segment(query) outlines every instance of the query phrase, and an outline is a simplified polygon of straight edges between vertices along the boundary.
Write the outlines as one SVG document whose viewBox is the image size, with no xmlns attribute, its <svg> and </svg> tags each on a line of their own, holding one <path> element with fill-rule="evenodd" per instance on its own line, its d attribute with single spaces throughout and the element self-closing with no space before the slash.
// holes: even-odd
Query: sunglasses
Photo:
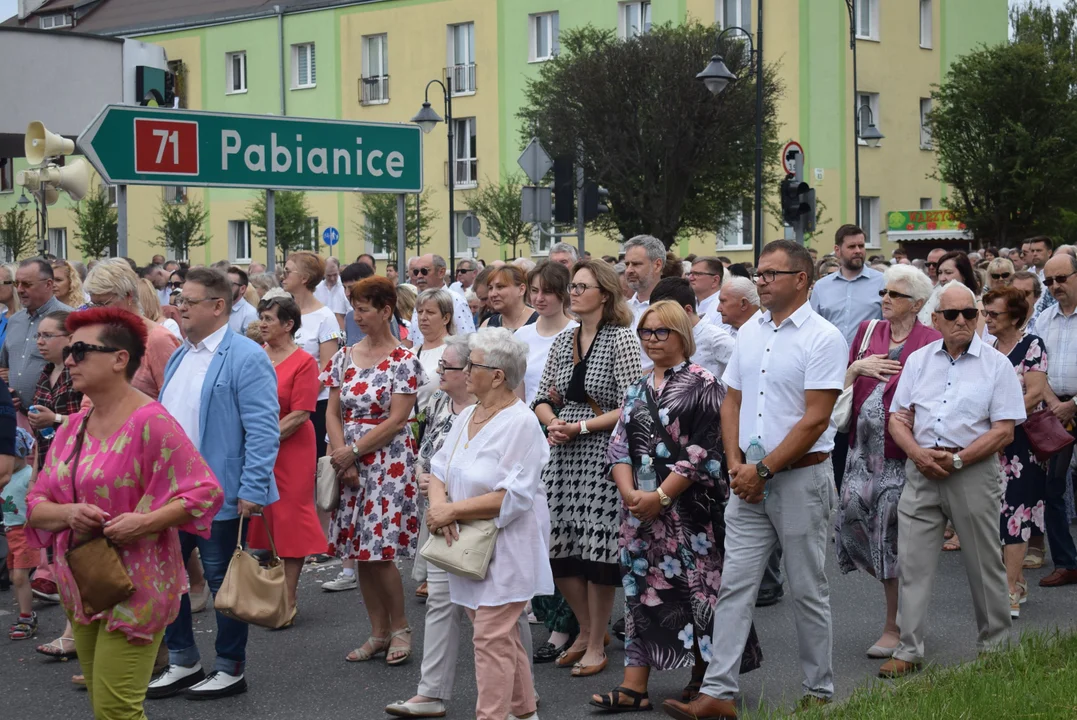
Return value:
<svg viewBox="0 0 1077 720">
<path fill-rule="evenodd" d="M 931 268 L 936 268 L 938 267 L 938 263 L 929 261 L 924 263 L 924 267 Z"/>
<path fill-rule="evenodd" d="M 82 363 L 85 359 L 87 353 L 91 352 L 106 353 L 117 352 L 121 349 L 113 347 L 89 344 L 79 341 L 62 349 L 62 355 L 64 362 L 71 356 L 75 364 Z"/>
<path fill-rule="evenodd" d="M 714 277 L 719 275 L 716 273 L 697 271 L 691 271 L 686 273 L 686 277 L 691 278 L 698 276 Z"/>
<path fill-rule="evenodd" d="M 1053 284 L 1057 283 L 1061 285 L 1065 283 L 1067 279 L 1077 273 L 1070 273 L 1064 275 L 1048 276 L 1044 277 L 1043 282 L 1044 285 L 1049 288 L 1053 286 Z"/>
<path fill-rule="evenodd" d="M 184 283 L 182 282 L 168 282 L 166 287 L 173 289 L 178 289 L 183 287 Z"/>
<path fill-rule="evenodd" d="M 970 321 L 976 318 L 979 313 L 978 308 L 966 308 L 962 309 L 950 309 L 937 311 L 948 321 L 952 322 L 956 320 L 959 315 L 965 319 Z"/>
<path fill-rule="evenodd" d="M 994 280 L 1002 280 L 1007 279 L 1011 277 L 1011 273 L 1006 272 L 1002 273 L 990 273 L 990 277 Z"/>
<path fill-rule="evenodd" d="M 910 295 L 901 293 L 891 290 L 885 289 L 879 290 L 879 295 L 882 299 L 888 296 L 893 299 L 910 299 L 913 297 Z"/>
<path fill-rule="evenodd" d="M 637 330 L 637 334 L 641 340 L 648 341 L 652 339 L 655 339 L 661 342 L 667 340 L 672 331 L 668 328 L 657 328 L 655 329 L 641 328 Z"/>
<path fill-rule="evenodd" d="M 473 272 L 473 268 L 458 268 L 456 272 L 457 275 L 465 274 L 469 272 Z M 426 274 L 426 268 L 423 268 L 423 274 Z"/>
<path fill-rule="evenodd" d="M 0 281 L 0 286 L 11 286 L 15 285 L 15 281 L 9 280 L 7 281 Z"/>
<path fill-rule="evenodd" d="M 411 270 L 411 274 L 414 276 L 422 275 L 423 276 L 427 276 L 430 272 L 430 268 L 424 268 L 416 268 Z"/>
</svg>

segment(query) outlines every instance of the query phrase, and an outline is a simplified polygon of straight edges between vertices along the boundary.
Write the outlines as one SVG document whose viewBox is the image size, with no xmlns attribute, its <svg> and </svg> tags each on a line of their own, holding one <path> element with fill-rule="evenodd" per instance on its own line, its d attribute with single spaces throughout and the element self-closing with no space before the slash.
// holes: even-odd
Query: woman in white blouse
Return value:
<svg viewBox="0 0 1077 720">
<path fill-rule="evenodd" d="M 470 336 L 470 356 L 467 364 L 468 390 L 478 398 L 478 404 L 463 410 L 431 464 L 427 524 L 431 531 L 456 536 L 455 523 L 478 519 L 494 519 L 500 530 L 485 580 L 477 581 L 449 574 L 449 590 L 452 603 L 463 606 L 472 621 L 478 696 L 476 720 L 503 720 L 510 714 L 519 718 L 533 716 L 536 706 L 529 656 L 521 637 L 518 621 L 529 599 L 555 591 L 549 560 L 549 512 L 540 474 L 550 452 L 537 418 L 513 392 L 523 378 L 529 349 L 504 328 L 488 328 Z"/>
<path fill-rule="evenodd" d="M 438 364 L 445 350 L 445 338 L 456 333 L 454 318 L 454 303 L 449 291 L 441 288 L 424 290 L 416 299 L 415 310 L 423 343 L 413 351 L 422 365 L 429 381 L 419 388 L 416 406 L 417 414 L 426 410 L 429 399 L 439 387 L 439 381 L 437 373 Z"/>
<path fill-rule="evenodd" d="M 537 322 L 520 327 L 516 332 L 516 337 L 529 345 L 529 352 L 524 381 L 516 393 L 530 405 L 534 400 L 550 349 L 557 336 L 563 331 L 577 327 L 578 323 L 564 313 L 569 301 L 568 287 L 571 273 L 563 265 L 546 260 L 530 271 L 527 277 L 530 302 L 539 316 Z"/>
</svg>

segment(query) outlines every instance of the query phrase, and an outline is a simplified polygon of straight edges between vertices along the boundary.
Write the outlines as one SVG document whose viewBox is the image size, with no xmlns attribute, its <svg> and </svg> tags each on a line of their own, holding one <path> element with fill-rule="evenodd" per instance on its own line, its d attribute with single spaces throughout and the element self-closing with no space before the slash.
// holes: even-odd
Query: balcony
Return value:
<svg viewBox="0 0 1077 720">
<path fill-rule="evenodd" d="M 362 77 L 359 81 L 359 91 L 361 104 L 365 106 L 374 105 L 385 104 L 389 102 L 389 75 L 382 76 Z"/>
<path fill-rule="evenodd" d="M 477 173 L 478 162 L 477 158 L 457 158 L 455 161 L 454 189 L 458 190 L 475 188 L 478 184 L 478 171 Z M 444 183 L 447 188 L 449 182 L 449 162 L 444 162 Z"/>
<path fill-rule="evenodd" d="M 451 81 L 452 93 L 454 96 L 474 94 L 477 90 L 476 75 L 476 65 L 473 63 L 449 66 L 445 70 L 446 78 Z"/>
</svg>

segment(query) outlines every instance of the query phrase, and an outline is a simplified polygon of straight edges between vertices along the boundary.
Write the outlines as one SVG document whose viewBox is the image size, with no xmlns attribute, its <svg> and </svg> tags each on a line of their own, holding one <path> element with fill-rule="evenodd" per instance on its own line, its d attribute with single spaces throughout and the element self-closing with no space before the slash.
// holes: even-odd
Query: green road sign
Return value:
<svg viewBox="0 0 1077 720">
<path fill-rule="evenodd" d="M 411 124 L 394 124 L 206 112 L 108 104 L 78 139 L 78 146 L 107 183 L 115 185 L 138 184 L 368 192 L 419 193 L 423 187 L 421 128 Z"/>
</svg>

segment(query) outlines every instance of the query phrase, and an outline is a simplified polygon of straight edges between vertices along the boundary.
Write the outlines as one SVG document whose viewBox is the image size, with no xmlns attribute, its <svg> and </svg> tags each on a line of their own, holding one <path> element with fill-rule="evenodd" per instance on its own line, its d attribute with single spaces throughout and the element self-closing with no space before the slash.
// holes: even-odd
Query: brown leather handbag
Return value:
<svg viewBox="0 0 1077 720">
<path fill-rule="evenodd" d="M 1047 408 L 1031 413 L 1022 425 L 1034 454 L 1042 462 L 1048 461 L 1052 456 L 1074 443 L 1075 439 L 1065 428 L 1051 410 Z"/>
</svg>

